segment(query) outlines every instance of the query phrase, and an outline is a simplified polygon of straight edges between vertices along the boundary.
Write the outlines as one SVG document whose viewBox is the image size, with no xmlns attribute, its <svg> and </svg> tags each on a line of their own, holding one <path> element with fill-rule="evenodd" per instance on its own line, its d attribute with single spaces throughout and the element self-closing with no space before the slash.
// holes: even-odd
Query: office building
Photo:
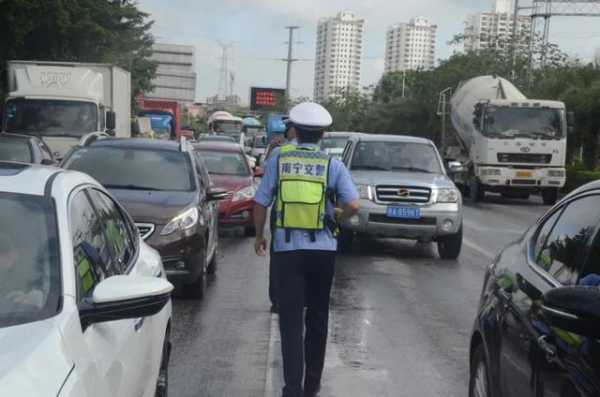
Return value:
<svg viewBox="0 0 600 397">
<path fill-rule="evenodd" d="M 510 48 L 512 44 L 512 34 L 514 17 L 513 4 L 511 0 L 496 0 L 492 12 L 485 12 L 469 15 L 465 23 L 465 29 L 464 34 L 465 38 L 464 45 L 465 52 L 489 49 L 494 49 L 505 50 Z M 517 27 L 518 47 L 525 49 L 528 47 L 531 35 L 532 21 L 529 16 L 519 16 L 517 20 Z"/>
<path fill-rule="evenodd" d="M 154 89 L 150 92 L 145 93 L 145 97 L 149 99 L 157 99 L 175 101 L 185 103 L 191 103 L 195 102 L 196 92 L 195 51 L 193 46 L 156 43 L 153 47 L 153 56 L 150 58 L 158 63 L 156 77 L 152 82 Z"/>
<path fill-rule="evenodd" d="M 320 20 L 318 24 L 316 49 L 314 81 L 314 99 L 318 102 L 323 101 L 332 96 L 338 95 L 345 90 L 359 90 L 362 54 L 362 40 L 364 28 L 364 20 L 359 18 L 352 13 L 346 11 L 340 13 L 335 17 Z"/>
<path fill-rule="evenodd" d="M 428 69 L 433 68 L 435 64 L 435 53 L 437 26 L 432 24 L 424 17 L 413 18 L 409 23 L 402 23 L 392 26 L 387 32 L 385 58 L 385 73 L 407 70 Z"/>
</svg>

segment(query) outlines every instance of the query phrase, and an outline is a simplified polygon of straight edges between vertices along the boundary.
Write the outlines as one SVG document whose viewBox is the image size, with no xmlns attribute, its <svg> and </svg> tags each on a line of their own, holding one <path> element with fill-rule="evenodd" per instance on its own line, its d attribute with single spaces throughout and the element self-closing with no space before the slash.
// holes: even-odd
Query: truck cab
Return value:
<svg viewBox="0 0 600 397">
<path fill-rule="evenodd" d="M 129 73 L 112 65 L 40 62 L 9 61 L 8 66 L 8 80 L 9 94 L 4 105 L 2 126 L 4 132 L 41 136 L 59 159 L 72 147 L 93 136 L 104 135 L 130 136 L 130 80 Z"/>
</svg>

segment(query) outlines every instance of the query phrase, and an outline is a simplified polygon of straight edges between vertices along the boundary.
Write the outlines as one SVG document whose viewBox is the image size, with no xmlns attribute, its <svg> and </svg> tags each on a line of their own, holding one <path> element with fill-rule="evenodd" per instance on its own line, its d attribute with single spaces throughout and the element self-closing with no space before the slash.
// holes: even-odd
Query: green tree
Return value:
<svg viewBox="0 0 600 397">
<path fill-rule="evenodd" d="M 148 15 L 139 10 L 136 2 L 119 0 L 0 0 L 0 34 L 2 38 L 0 45 L 0 76 L 5 78 L 7 60 L 15 59 L 28 60 L 95 62 L 114 63 L 132 72 L 132 93 L 134 97 L 143 91 L 151 88 L 151 81 L 155 74 L 156 66 L 149 58 L 153 41 L 150 31 L 153 22 L 148 20 Z"/>
</svg>

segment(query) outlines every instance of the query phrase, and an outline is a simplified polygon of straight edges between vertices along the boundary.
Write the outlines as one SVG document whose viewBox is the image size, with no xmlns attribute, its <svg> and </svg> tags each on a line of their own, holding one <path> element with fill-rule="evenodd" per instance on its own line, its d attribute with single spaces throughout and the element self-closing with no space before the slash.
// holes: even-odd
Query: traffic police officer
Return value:
<svg viewBox="0 0 600 397">
<path fill-rule="evenodd" d="M 256 254 L 266 255 L 267 244 L 264 234 L 267 209 L 275 200 L 276 212 L 273 253 L 274 264 L 277 268 L 279 316 L 285 384 L 282 397 L 316 396 L 320 388 L 325 355 L 327 337 L 330 293 L 334 272 L 335 253 L 337 246 L 334 230 L 334 222 L 342 222 L 356 214 L 359 208 L 357 190 L 347 170 L 342 162 L 320 151 L 318 144 L 326 128 L 332 124 L 332 117 L 321 105 L 308 102 L 295 106 L 290 112 L 289 119 L 297 133 L 298 144 L 289 143 L 274 151 L 266 165 L 264 176 L 255 198 Z M 334 209 L 334 198 L 341 209 Z"/>
</svg>

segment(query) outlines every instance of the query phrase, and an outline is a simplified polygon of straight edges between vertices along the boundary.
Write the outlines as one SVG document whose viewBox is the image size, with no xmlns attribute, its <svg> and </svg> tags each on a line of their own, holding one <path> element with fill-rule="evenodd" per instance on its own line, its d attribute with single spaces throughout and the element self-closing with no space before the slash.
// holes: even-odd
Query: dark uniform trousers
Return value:
<svg viewBox="0 0 600 397">
<path fill-rule="evenodd" d="M 319 387 L 324 364 L 327 340 L 330 294 L 334 274 L 335 252 L 331 251 L 301 250 L 303 251 L 274 252 L 274 264 L 277 268 L 279 316 L 285 384 L 282 397 L 301 397 L 303 392 L 302 382 L 304 377 L 304 390 L 313 391 Z"/>
</svg>

